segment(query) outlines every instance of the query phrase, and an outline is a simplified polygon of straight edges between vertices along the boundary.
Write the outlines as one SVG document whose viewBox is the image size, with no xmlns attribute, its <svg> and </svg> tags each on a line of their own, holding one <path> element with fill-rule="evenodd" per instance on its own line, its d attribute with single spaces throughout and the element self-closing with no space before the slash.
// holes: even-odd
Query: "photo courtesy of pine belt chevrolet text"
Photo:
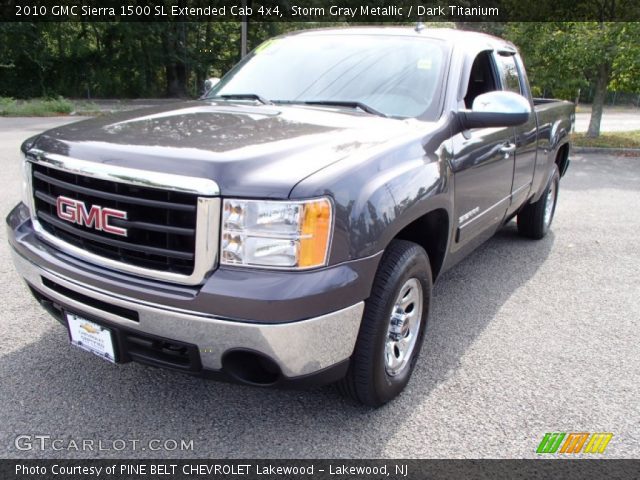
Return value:
<svg viewBox="0 0 640 480">
<path fill-rule="evenodd" d="M 197 100 L 102 116 L 49 130 L 26 140 L 21 148 L 24 175 L 22 199 L 6 218 L 14 264 L 35 298 L 68 329 L 70 343 L 115 364 L 135 361 L 196 375 L 257 386 L 304 387 L 333 383 L 356 402 L 378 407 L 400 394 L 410 379 L 427 330 L 433 284 L 444 273 L 514 218 L 520 235 L 537 240 L 548 234 L 558 204 L 560 181 L 569 166 L 569 135 L 574 119 L 573 103 L 532 98 L 523 62 L 513 44 L 485 34 L 417 26 L 306 30 L 270 39 L 246 56 L 221 79 L 208 79 L 204 95 Z"/>
</svg>

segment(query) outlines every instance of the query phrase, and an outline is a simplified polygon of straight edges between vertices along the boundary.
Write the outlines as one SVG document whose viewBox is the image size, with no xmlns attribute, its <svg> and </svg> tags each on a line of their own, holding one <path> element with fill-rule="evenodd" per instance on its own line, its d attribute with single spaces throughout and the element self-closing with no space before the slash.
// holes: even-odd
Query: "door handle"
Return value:
<svg viewBox="0 0 640 480">
<path fill-rule="evenodd" d="M 509 158 L 510 154 L 516 151 L 516 145 L 513 143 L 509 142 L 505 144 L 499 149 L 501 153 L 503 153 L 505 158 Z"/>
</svg>

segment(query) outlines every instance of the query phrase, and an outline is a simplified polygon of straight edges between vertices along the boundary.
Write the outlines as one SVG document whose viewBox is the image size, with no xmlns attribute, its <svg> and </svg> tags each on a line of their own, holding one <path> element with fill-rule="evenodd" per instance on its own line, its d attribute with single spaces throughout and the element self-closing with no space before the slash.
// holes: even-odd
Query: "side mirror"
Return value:
<svg viewBox="0 0 640 480">
<path fill-rule="evenodd" d="M 500 127 L 504 127 L 521 125 L 525 123 L 529 120 L 531 113 L 531 106 L 529 101 L 521 95 L 507 91 L 493 91 L 477 96 L 474 100 L 471 110 L 463 110 L 459 111 L 462 129 Z"/>
<path fill-rule="evenodd" d="M 221 78 L 216 77 L 212 77 L 204 81 L 204 90 L 205 94 L 210 90 L 217 84 L 219 83 L 220 79 Z"/>
</svg>

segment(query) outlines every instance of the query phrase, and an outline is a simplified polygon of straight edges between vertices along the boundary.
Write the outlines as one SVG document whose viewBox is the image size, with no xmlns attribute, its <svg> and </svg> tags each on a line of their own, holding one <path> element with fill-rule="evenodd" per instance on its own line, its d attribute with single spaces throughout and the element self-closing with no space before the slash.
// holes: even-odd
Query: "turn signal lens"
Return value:
<svg viewBox="0 0 640 480">
<path fill-rule="evenodd" d="M 303 218 L 301 228 L 301 236 L 298 266 L 302 269 L 325 264 L 327 260 L 328 247 L 330 235 L 331 221 L 331 204 L 326 198 L 312 203 L 305 204 L 303 211 Z"/>
</svg>

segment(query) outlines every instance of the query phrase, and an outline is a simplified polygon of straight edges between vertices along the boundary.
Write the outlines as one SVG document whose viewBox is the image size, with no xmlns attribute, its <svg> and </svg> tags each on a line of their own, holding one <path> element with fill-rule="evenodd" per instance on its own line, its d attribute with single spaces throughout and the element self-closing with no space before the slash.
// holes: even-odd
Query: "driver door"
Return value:
<svg viewBox="0 0 640 480">
<path fill-rule="evenodd" d="M 480 128 L 463 131 L 453 137 L 454 158 L 452 164 L 455 185 L 454 204 L 454 221 L 456 225 L 453 250 L 459 250 L 466 246 L 473 248 L 491 236 L 501 224 L 509 206 L 514 170 L 515 132 L 514 127 L 500 127 L 498 128 Z M 478 95 L 500 89 L 492 51 L 482 51 L 476 58 L 471 69 L 464 108 L 471 109 L 474 100 Z"/>
</svg>

